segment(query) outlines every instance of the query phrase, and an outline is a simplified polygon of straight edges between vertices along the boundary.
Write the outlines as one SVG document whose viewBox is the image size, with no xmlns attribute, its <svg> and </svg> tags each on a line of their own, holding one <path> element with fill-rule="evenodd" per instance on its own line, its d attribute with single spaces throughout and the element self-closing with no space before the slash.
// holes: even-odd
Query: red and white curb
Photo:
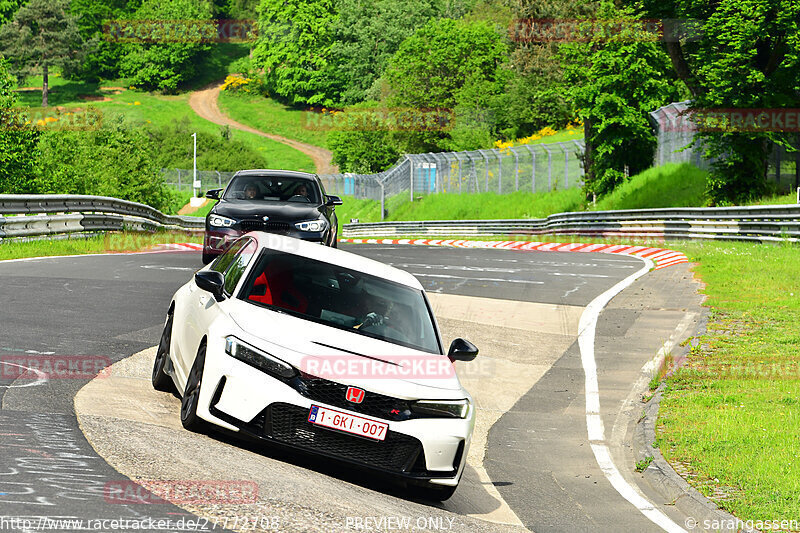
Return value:
<svg viewBox="0 0 800 533">
<path fill-rule="evenodd" d="M 641 246 L 580 243 L 535 242 L 531 241 L 489 241 L 418 239 L 355 239 L 341 238 L 339 242 L 346 243 L 369 244 L 396 244 L 455 247 L 468 248 L 488 248 L 527 251 L 578 252 L 629 255 L 652 260 L 656 270 L 682 263 L 688 263 L 688 259 L 683 253 L 667 249 Z"/>
</svg>

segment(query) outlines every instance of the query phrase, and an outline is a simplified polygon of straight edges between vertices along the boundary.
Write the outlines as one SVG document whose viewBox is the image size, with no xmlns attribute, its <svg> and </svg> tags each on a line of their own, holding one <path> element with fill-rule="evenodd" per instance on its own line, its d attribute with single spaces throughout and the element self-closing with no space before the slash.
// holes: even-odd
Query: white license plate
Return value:
<svg viewBox="0 0 800 533">
<path fill-rule="evenodd" d="M 318 425 L 334 429 L 380 441 L 384 440 L 388 431 L 389 424 L 375 421 L 358 416 L 323 407 L 312 405 L 308 418 L 308 422 Z"/>
</svg>

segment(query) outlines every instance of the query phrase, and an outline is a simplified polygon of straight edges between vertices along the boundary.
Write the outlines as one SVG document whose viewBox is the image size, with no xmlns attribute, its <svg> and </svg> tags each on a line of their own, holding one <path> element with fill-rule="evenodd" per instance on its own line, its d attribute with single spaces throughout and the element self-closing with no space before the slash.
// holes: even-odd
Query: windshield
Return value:
<svg viewBox="0 0 800 533">
<path fill-rule="evenodd" d="M 320 204 L 320 197 L 318 189 L 314 181 L 309 179 L 298 177 L 272 176 L 236 176 L 227 187 L 224 196 L 226 200 L 283 201 Z"/>
<path fill-rule="evenodd" d="M 422 291 L 352 270 L 299 256 L 265 249 L 239 294 L 239 298 L 254 304 L 289 313 L 312 321 L 430 353 L 441 353 L 430 312 Z"/>
</svg>

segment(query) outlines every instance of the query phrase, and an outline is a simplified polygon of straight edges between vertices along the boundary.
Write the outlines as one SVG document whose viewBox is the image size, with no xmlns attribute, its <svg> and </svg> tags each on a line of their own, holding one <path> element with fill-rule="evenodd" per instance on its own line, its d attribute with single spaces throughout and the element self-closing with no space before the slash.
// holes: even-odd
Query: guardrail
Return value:
<svg viewBox="0 0 800 533">
<path fill-rule="evenodd" d="M 76 195 L 0 195 L 0 239 L 9 238 L 60 235 L 85 232 L 114 231 L 123 231 L 150 232 L 158 230 L 177 230 L 199 232 L 204 230 L 204 218 L 166 215 L 147 205 L 108 197 Z"/>
<path fill-rule="evenodd" d="M 354 223 L 343 225 L 342 238 L 370 237 L 530 235 L 569 235 L 595 237 L 635 237 L 677 239 L 720 239 L 754 241 L 786 241 L 797 242 L 800 238 L 800 206 L 796 205 L 706 208 L 676 208 L 559 213 L 542 219 L 512 220 L 412 221 L 394 222 Z"/>
</svg>

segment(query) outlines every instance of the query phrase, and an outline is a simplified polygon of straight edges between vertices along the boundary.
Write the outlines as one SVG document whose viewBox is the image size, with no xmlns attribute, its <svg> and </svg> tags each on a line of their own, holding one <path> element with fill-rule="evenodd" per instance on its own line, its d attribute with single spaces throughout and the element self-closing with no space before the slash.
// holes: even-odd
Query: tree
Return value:
<svg viewBox="0 0 800 533">
<path fill-rule="evenodd" d="M 415 32 L 420 22 L 441 17 L 446 9 L 443 0 L 410 0 L 402 2 L 395 0 L 338 0 L 338 16 L 333 28 L 333 43 L 330 50 L 328 75 L 335 80 L 328 96 L 330 100 L 349 105 L 365 100 L 367 92 L 384 71 L 389 61 L 404 40 Z"/>
<path fill-rule="evenodd" d="M 70 0 L 70 12 L 74 17 L 80 33 L 85 42 L 90 43 L 89 50 L 81 66 L 80 73 L 82 77 L 95 79 L 102 78 L 111 79 L 119 76 L 119 63 L 124 53 L 121 44 L 109 38 L 109 35 L 104 35 L 104 24 L 112 21 L 129 18 L 141 4 L 141 0 Z"/>
<path fill-rule="evenodd" d="M 150 90 L 158 90 L 168 93 L 174 92 L 197 73 L 197 67 L 203 55 L 210 50 L 209 40 L 202 30 L 202 24 L 213 27 L 212 4 L 207 0 L 171 0 L 167 2 L 160 0 L 145 0 L 132 17 L 133 24 L 136 20 L 144 21 L 141 27 L 145 33 L 145 38 L 123 45 L 125 54 L 120 63 L 120 74 L 129 77 L 133 85 Z"/>
<path fill-rule="evenodd" d="M 585 190 L 590 193 L 604 194 L 609 192 L 626 178 L 651 166 L 657 142 L 647 119 L 649 112 L 675 99 L 678 95 L 675 80 L 670 78 L 669 59 L 656 41 L 657 36 L 644 30 L 630 9 L 617 9 L 611 2 L 603 2 L 598 12 L 599 20 L 608 20 L 608 32 L 597 31 L 601 24 L 587 25 L 588 41 L 562 45 L 562 52 L 565 62 L 565 78 L 570 96 L 584 123 L 586 143 L 585 161 L 586 169 Z"/>
<path fill-rule="evenodd" d="M 459 131 L 462 121 L 467 119 L 467 130 L 479 130 L 478 135 L 467 135 L 467 131 L 460 131 L 467 145 L 458 146 L 448 130 L 413 132 L 401 132 L 395 136 L 401 149 L 408 152 L 421 152 L 471 148 L 476 139 L 487 140 L 494 134 L 497 107 L 510 73 L 506 66 L 509 50 L 505 36 L 497 31 L 492 24 L 482 21 L 457 21 L 450 19 L 432 20 L 405 40 L 392 58 L 384 75 L 388 89 L 386 104 L 403 108 L 449 110 L 456 114 L 455 129 Z"/>
<path fill-rule="evenodd" d="M 727 109 L 800 108 L 800 77 L 796 74 L 800 69 L 800 2 L 781 0 L 722 0 L 711 2 L 704 0 L 644 0 L 643 4 L 650 17 L 696 20 L 697 25 L 684 34 L 665 43 L 674 71 L 691 92 L 692 108 L 696 110 L 719 108 Z M 765 189 L 767 160 L 772 142 L 789 145 L 789 132 L 745 132 L 732 131 L 701 131 L 696 138 L 716 160 L 713 164 L 707 193 L 713 203 L 740 202 L 759 195 Z"/>
<path fill-rule="evenodd" d="M 19 8 L 22 4 L 24 0 L 0 0 L 0 25 L 4 24 L 12 19 L 14 14 Z"/>
<path fill-rule="evenodd" d="M 334 163 L 344 172 L 369 173 L 376 173 L 388 169 L 396 162 L 400 154 L 394 143 L 389 130 L 383 128 L 380 117 L 386 113 L 379 102 L 367 101 L 346 108 L 343 113 L 334 116 L 346 116 L 341 123 L 346 127 L 331 131 L 328 136 L 328 145 L 334 155 Z M 355 116 L 355 120 L 347 121 L 348 114 Z M 355 128 L 347 127 L 348 123 Z"/>
<path fill-rule="evenodd" d="M 262 0 L 259 6 L 259 34 L 253 53 L 253 65 L 264 70 L 266 87 L 270 93 L 291 104 L 330 105 L 334 103 L 328 94 L 330 83 L 328 65 L 333 38 L 332 28 L 336 21 L 337 16 L 333 0 Z"/>
<path fill-rule="evenodd" d="M 0 61 L 0 193 L 15 193 L 28 192 L 27 188 L 36 175 L 39 132 L 21 124 L 14 108 L 16 97 L 12 89 L 15 84 L 4 63 Z"/>
<path fill-rule="evenodd" d="M 0 45 L 5 55 L 18 75 L 29 75 L 40 72 L 43 76 L 42 95 L 42 107 L 48 107 L 48 78 L 50 69 L 56 67 L 67 72 L 78 65 L 84 52 L 84 44 L 79 33 L 74 19 L 69 13 L 69 0 L 33 0 L 19 9 L 11 22 L 0 28 Z"/>
</svg>

